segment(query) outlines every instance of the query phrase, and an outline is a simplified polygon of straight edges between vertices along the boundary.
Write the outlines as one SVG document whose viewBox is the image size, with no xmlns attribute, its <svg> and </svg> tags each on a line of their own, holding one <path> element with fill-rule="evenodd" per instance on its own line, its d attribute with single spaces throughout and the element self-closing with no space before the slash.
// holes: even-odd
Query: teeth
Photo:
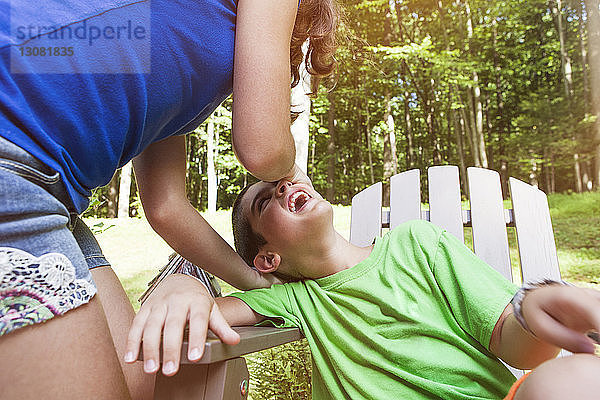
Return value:
<svg viewBox="0 0 600 400">
<path fill-rule="evenodd" d="M 291 212 L 296 212 L 296 200 L 302 195 L 306 196 L 307 198 L 311 198 L 310 197 L 306 192 L 302 191 L 297 191 L 291 195 L 288 202 L 288 206 Z"/>
</svg>

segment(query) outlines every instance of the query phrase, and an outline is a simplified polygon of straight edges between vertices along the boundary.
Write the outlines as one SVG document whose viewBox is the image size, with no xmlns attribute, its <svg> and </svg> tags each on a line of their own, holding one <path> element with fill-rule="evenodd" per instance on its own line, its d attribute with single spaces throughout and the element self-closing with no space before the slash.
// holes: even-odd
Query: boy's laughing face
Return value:
<svg viewBox="0 0 600 400">
<path fill-rule="evenodd" d="M 248 189 L 243 198 L 241 204 L 243 212 L 255 232 L 263 236 L 267 243 L 268 250 L 279 253 L 284 258 L 292 259 L 304 249 L 311 248 L 311 242 L 319 241 L 320 235 L 327 227 L 333 228 L 333 211 L 331 205 L 317 192 L 308 184 L 300 182 L 296 184 L 286 180 L 275 182 L 259 182 Z"/>
</svg>

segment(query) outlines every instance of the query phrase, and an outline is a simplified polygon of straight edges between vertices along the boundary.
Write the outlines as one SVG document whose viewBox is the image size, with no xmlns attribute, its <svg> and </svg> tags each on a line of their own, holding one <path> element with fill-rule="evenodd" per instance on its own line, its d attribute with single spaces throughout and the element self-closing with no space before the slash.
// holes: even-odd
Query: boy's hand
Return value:
<svg viewBox="0 0 600 400">
<path fill-rule="evenodd" d="M 594 353 L 594 342 L 585 333 L 591 330 L 600 331 L 600 292 L 590 289 L 559 285 L 550 285 L 535 289 L 525 295 L 522 305 L 523 316 L 532 332 L 540 339 L 554 345 L 575 353 Z"/>
<path fill-rule="evenodd" d="M 160 346 L 162 332 L 163 356 L 163 374 L 170 376 L 175 374 L 179 367 L 181 348 L 185 325 L 189 320 L 189 336 L 188 359 L 192 361 L 198 361 L 202 356 L 207 333 L 209 328 L 226 344 L 237 344 L 240 339 L 239 335 L 233 331 L 219 310 L 214 300 L 200 282 L 191 277 L 180 274 L 173 274 L 164 279 L 142 306 L 134 319 L 129 333 L 125 358 L 126 362 L 131 363 L 137 360 L 141 342 L 143 347 L 144 363 L 144 371 L 148 373 L 155 373 L 160 368 Z"/>
</svg>

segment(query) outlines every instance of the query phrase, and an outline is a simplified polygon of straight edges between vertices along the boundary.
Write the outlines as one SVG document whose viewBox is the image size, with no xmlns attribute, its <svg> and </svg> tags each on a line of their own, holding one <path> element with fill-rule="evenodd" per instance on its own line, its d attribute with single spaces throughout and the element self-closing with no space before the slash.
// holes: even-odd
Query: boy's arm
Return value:
<svg viewBox="0 0 600 400">
<path fill-rule="evenodd" d="M 546 343 L 538 339 L 533 335 L 523 329 L 513 314 L 514 309 L 512 304 L 508 304 L 504 311 L 497 322 L 491 336 L 490 344 L 489 348 L 492 353 L 513 367 L 521 369 L 531 369 L 545 361 L 556 357 L 560 349 L 557 347 Z"/>
<path fill-rule="evenodd" d="M 222 297 L 214 299 L 225 319 L 229 324 L 231 326 L 252 326 L 264 320 L 265 316 L 257 313 L 244 302 L 240 299 L 235 297 Z"/>
<path fill-rule="evenodd" d="M 496 355 L 515 367 L 527 369 L 532 368 L 547 359 L 555 356 L 560 347 L 575 353 L 594 353 L 594 342 L 585 334 L 591 330 L 600 331 L 600 292 L 592 289 L 586 289 L 563 285 L 551 284 L 527 292 L 521 304 L 522 313 L 526 323 L 532 333 L 525 330 L 518 322 L 513 314 L 512 305 L 508 305 L 495 327 L 490 343 L 490 350 Z"/>
</svg>

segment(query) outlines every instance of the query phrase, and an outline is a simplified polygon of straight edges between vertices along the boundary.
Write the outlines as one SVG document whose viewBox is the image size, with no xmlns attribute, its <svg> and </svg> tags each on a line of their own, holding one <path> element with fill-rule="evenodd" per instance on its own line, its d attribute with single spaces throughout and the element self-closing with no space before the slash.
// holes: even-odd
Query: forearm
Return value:
<svg viewBox="0 0 600 400">
<path fill-rule="evenodd" d="M 293 168 L 295 160 L 295 145 L 290 131 L 289 126 L 279 134 L 275 134 L 270 137 L 257 140 L 256 138 L 246 139 L 251 135 L 233 132 L 233 146 L 236 156 L 242 165 L 254 176 L 260 180 L 269 182 L 278 180 L 287 176 Z M 245 138 L 238 138 L 245 135 Z M 269 143 L 268 147 L 265 143 Z"/>
<path fill-rule="evenodd" d="M 212 273 L 234 286 L 241 289 L 250 289 L 258 287 L 264 287 L 266 283 L 262 277 L 254 270 L 249 267 L 230 246 L 185 199 L 172 201 L 162 212 L 152 212 L 147 214 L 149 222 L 155 231 L 176 251 L 189 261 Z"/>
<path fill-rule="evenodd" d="M 255 0 L 251 2 L 240 1 L 237 10 L 233 82 L 232 141 L 236 156 L 248 171 L 261 180 L 274 181 L 286 177 L 292 168 L 295 160 L 295 144 L 290 129 L 290 42 L 298 5 L 297 0 Z"/>
<path fill-rule="evenodd" d="M 221 297 L 214 299 L 226 320 L 231 326 L 251 326 L 263 320 L 265 317 L 255 312 L 243 301 L 235 297 Z"/>
<path fill-rule="evenodd" d="M 503 361 L 516 368 L 525 369 L 530 369 L 534 368 L 545 361 L 556 357 L 560 349 L 538 339 L 533 335 L 523 329 L 512 313 L 503 322 L 497 354 Z"/>
</svg>

